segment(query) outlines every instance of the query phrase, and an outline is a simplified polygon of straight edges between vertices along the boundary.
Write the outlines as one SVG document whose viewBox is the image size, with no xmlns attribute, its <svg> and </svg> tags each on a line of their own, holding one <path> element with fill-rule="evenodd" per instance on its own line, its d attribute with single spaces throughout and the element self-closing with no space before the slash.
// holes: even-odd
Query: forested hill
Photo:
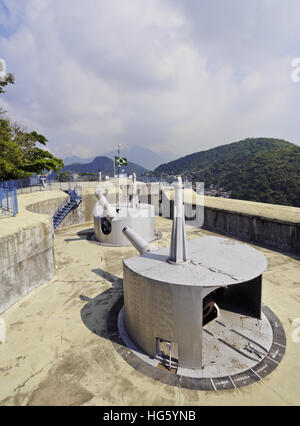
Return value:
<svg viewBox="0 0 300 426">
<path fill-rule="evenodd" d="M 284 140 L 265 138 L 249 138 L 244 140 L 186 156 L 166 164 L 161 165 L 155 169 L 155 173 L 163 173 L 174 174 L 191 172 L 193 180 L 204 181 L 206 187 L 211 184 L 218 185 L 228 191 L 232 191 L 231 198 L 279 204 L 300 207 L 300 147 Z"/>
<path fill-rule="evenodd" d="M 97 156 L 92 162 L 84 164 L 76 163 L 78 164 L 71 164 L 64 167 L 61 171 L 68 171 L 78 173 L 97 173 L 100 169 L 103 174 L 113 174 L 113 160 L 107 157 L 103 156 Z M 129 174 L 136 173 L 137 176 L 140 176 L 148 170 L 139 165 L 128 161 L 128 165 L 120 168 L 122 170 L 123 168 L 125 172 Z M 118 168 L 116 165 L 116 173 Z"/>
</svg>

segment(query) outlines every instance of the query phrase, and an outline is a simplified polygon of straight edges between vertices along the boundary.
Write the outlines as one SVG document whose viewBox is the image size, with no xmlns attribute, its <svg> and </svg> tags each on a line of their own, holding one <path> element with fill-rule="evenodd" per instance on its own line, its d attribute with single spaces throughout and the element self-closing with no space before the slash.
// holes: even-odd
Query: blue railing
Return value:
<svg viewBox="0 0 300 426">
<path fill-rule="evenodd" d="M 0 217 L 15 216 L 18 212 L 18 206 L 17 191 L 16 187 L 13 183 L 13 182 L 8 181 L 10 182 L 0 182 Z"/>
<path fill-rule="evenodd" d="M 64 190 L 62 191 L 71 190 L 75 190 L 79 187 L 76 181 L 65 182 L 61 182 L 57 180 L 50 179 L 47 177 L 35 177 L 33 178 L 26 178 L 15 180 L 0 182 L 1 186 L 7 184 L 11 187 L 15 187 L 18 195 L 36 192 L 39 192 L 47 190 Z M 97 182 L 94 183 L 97 184 Z"/>
</svg>

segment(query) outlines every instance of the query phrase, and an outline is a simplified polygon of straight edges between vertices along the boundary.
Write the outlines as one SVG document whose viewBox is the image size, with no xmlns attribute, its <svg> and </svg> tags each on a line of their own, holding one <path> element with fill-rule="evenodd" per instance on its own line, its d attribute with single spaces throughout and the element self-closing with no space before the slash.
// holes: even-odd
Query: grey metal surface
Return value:
<svg viewBox="0 0 300 426">
<path fill-rule="evenodd" d="M 284 353 L 285 341 L 280 341 L 282 344 L 274 343 L 272 318 L 263 313 L 261 320 L 247 317 L 221 310 L 218 320 L 210 323 L 204 326 L 202 335 L 203 357 L 203 366 L 200 368 L 193 368 L 178 366 L 176 374 L 180 376 L 192 378 L 202 378 L 217 379 L 216 384 L 221 380 L 232 384 L 231 388 L 237 387 L 240 379 L 250 378 L 248 373 L 255 371 L 262 371 L 260 366 L 265 361 L 269 361 L 274 368 L 281 359 Z M 118 329 L 121 337 L 128 348 L 139 358 L 146 363 L 155 367 L 158 363 L 153 357 L 142 351 L 132 341 L 125 326 L 124 308 L 122 308 L 118 317 Z M 237 386 L 234 385 L 233 380 L 237 382 Z"/>
<path fill-rule="evenodd" d="M 126 328 L 129 335 L 136 345 L 145 352 L 152 356 L 156 357 L 156 338 L 166 339 L 175 342 L 172 290 L 170 286 L 145 278 L 133 271 L 129 269 L 123 263 L 123 284 Z"/>
<path fill-rule="evenodd" d="M 186 237 L 185 220 L 183 200 L 183 187 L 182 180 L 180 176 L 178 176 L 175 185 L 174 216 L 172 227 L 171 241 L 170 248 L 170 256 L 168 260 L 169 262 L 178 263 L 183 263 L 187 261 L 187 244 Z"/>
<path fill-rule="evenodd" d="M 151 357 L 144 352 L 139 349 L 130 338 L 126 330 L 125 325 L 125 317 L 124 306 L 120 311 L 118 317 L 118 330 L 121 337 L 123 341 L 127 347 L 129 349 L 140 358 L 147 363 L 155 367 L 157 367 L 159 363 L 159 362 L 156 358 Z"/>
<path fill-rule="evenodd" d="M 202 337 L 203 321 L 203 299 L 217 289 L 222 289 L 222 293 L 216 295 L 222 307 L 236 314 L 253 316 L 257 318 L 261 318 L 261 275 L 267 264 L 265 258 L 256 250 L 244 244 L 217 237 L 202 237 L 187 242 L 191 260 L 185 263 L 173 264 L 168 263 L 168 249 L 161 249 L 143 254 L 123 261 L 125 320 L 127 332 L 136 345 L 153 357 L 157 356 L 156 339 L 163 339 L 178 344 L 178 362 L 179 368 L 201 369 L 203 365 L 203 341 Z"/>
<path fill-rule="evenodd" d="M 158 250 L 125 260 L 126 266 L 146 278 L 152 279 L 164 283 L 192 286 L 211 287 L 232 285 L 247 282 L 255 278 L 263 273 L 267 266 L 267 262 L 264 256 L 257 250 L 245 244 L 228 239 L 217 237 L 204 236 L 193 240 L 189 240 L 187 244 L 190 259 L 187 263 L 175 265 L 168 263 L 169 253 L 168 248 Z"/>
<path fill-rule="evenodd" d="M 180 286 L 176 285 L 171 287 L 173 306 L 173 315 L 174 321 L 173 325 L 175 338 L 175 341 L 178 345 L 178 361 L 180 367 L 198 368 L 202 366 L 202 339 L 203 303 L 202 287 L 188 286 Z"/>
</svg>

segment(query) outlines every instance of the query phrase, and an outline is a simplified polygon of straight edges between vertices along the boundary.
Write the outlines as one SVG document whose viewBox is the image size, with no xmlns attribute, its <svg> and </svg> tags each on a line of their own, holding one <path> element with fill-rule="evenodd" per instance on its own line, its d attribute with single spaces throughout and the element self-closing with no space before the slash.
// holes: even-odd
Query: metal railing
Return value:
<svg viewBox="0 0 300 426">
<path fill-rule="evenodd" d="M 4 217 L 15 216 L 18 212 L 17 188 L 14 186 L 12 182 L 0 182 L 0 217 Z"/>
<path fill-rule="evenodd" d="M 18 204 L 17 195 L 53 190 L 69 191 L 74 190 L 78 193 L 81 198 L 83 189 L 96 189 L 99 183 L 97 180 L 93 181 L 85 181 L 79 180 L 62 182 L 56 179 L 55 180 L 45 176 L 38 176 L 36 177 L 32 177 L 14 180 L 0 182 L 0 217 L 15 216 L 18 212 Z M 156 177 L 146 177 L 139 180 L 149 183 L 158 181 Z"/>
<path fill-rule="evenodd" d="M 40 192 L 50 190 L 63 190 L 63 191 L 76 189 L 78 185 L 76 181 L 64 182 L 60 182 L 56 180 L 51 180 L 47 178 L 39 179 L 41 178 L 24 178 L 26 179 L 21 179 L 8 181 L 4 182 L 0 182 L 1 186 L 7 184 L 11 187 L 16 188 L 17 194 L 25 194 L 35 192 Z"/>
</svg>

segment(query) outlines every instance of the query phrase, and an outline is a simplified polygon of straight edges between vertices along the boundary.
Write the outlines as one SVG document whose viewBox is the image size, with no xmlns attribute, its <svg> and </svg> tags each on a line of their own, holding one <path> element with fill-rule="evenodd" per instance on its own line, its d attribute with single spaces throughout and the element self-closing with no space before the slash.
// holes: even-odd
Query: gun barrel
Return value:
<svg viewBox="0 0 300 426">
<path fill-rule="evenodd" d="M 99 203 L 103 209 L 104 213 L 104 215 L 109 222 L 111 222 L 113 218 L 117 216 L 117 211 L 111 206 L 101 190 L 97 190 L 95 193 Z"/>
<path fill-rule="evenodd" d="M 157 248 L 156 246 L 150 243 L 143 238 L 136 232 L 129 227 L 125 226 L 122 231 L 127 238 L 136 249 L 141 254 L 154 250 L 158 249 Z"/>
</svg>

